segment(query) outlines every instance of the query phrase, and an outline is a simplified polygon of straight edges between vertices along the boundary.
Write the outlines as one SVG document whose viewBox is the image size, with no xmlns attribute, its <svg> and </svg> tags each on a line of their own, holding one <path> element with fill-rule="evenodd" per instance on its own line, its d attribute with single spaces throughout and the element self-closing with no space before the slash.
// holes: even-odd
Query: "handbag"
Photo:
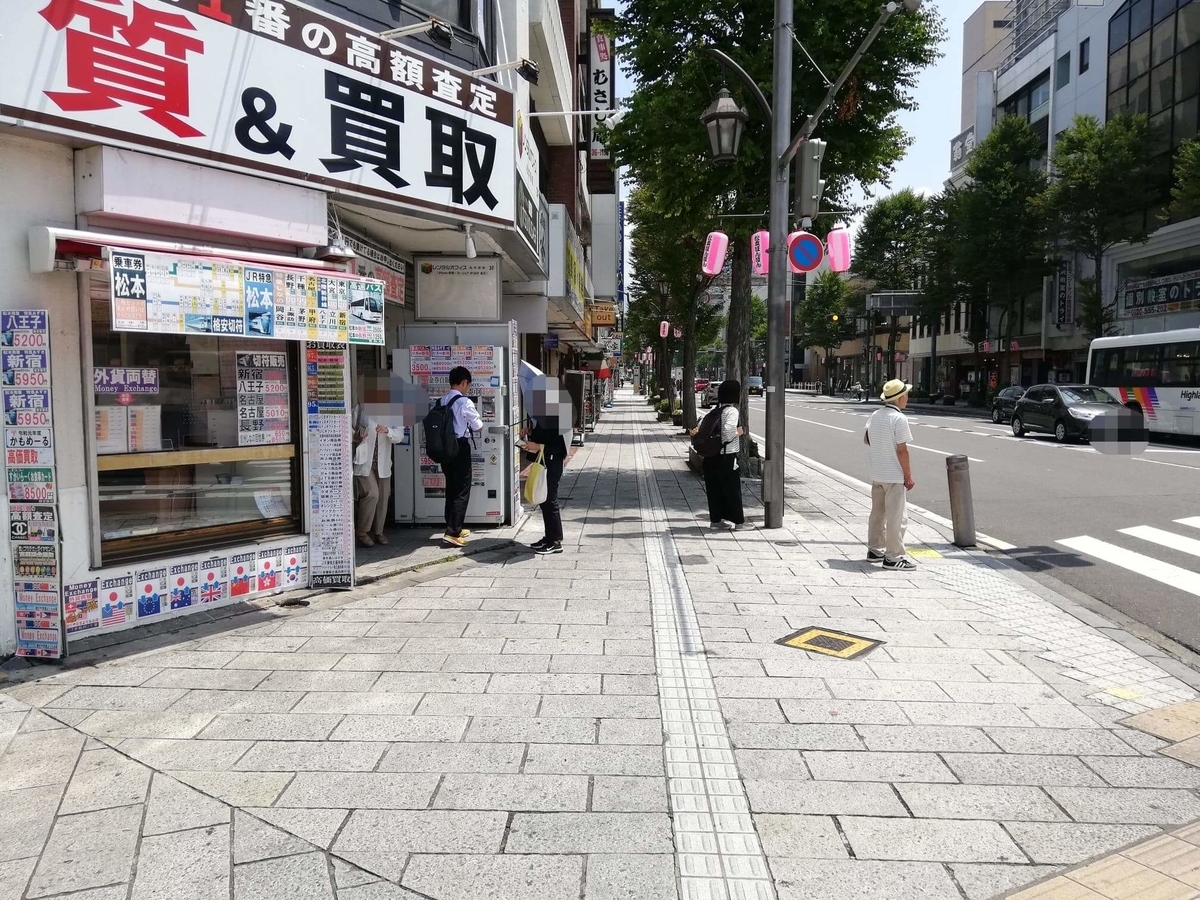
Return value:
<svg viewBox="0 0 1200 900">
<path fill-rule="evenodd" d="M 546 501 L 548 494 L 547 470 L 544 464 L 544 450 L 539 450 L 536 460 L 530 465 L 523 491 L 523 497 L 526 503 L 536 506 L 540 505 Z"/>
</svg>

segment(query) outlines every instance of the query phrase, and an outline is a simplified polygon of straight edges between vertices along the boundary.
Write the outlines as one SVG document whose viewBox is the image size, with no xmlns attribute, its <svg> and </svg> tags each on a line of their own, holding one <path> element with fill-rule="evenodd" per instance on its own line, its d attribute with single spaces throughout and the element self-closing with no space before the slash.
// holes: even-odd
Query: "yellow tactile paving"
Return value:
<svg viewBox="0 0 1200 900">
<path fill-rule="evenodd" d="M 1200 891 L 1124 856 L 1118 855 L 1104 859 L 1067 874 L 1068 878 L 1093 890 L 1109 900 L 1192 900 L 1200 895 Z"/>
<path fill-rule="evenodd" d="M 1145 866 L 1169 876 L 1194 888 L 1200 888 L 1200 846 L 1174 835 L 1166 835 L 1125 851 L 1123 855 Z M 1188 826 L 1193 833 L 1191 839 L 1200 840 L 1200 834 L 1195 834 L 1197 826 Z"/>
<path fill-rule="evenodd" d="M 1106 900 L 1103 895 L 1097 893 L 1082 885 L 1060 876 L 1036 886 L 1011 895 L 1009 900 Z"/>
</svg>

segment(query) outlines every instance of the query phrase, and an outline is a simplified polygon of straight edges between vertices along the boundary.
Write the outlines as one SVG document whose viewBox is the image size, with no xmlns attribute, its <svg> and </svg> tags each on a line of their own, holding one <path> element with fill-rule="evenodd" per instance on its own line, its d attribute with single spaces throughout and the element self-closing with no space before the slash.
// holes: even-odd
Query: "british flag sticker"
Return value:
<svg viewBox="0 0 1200 900">
<path fill-rule="evenodd" d="M 209 604 L 218 603 L 225 599 L 227 584 L 228 560 L 224 557 L 217 557 L 201 562 L 200 567 L 199 600 L 200 604 Z"/>
</svg>

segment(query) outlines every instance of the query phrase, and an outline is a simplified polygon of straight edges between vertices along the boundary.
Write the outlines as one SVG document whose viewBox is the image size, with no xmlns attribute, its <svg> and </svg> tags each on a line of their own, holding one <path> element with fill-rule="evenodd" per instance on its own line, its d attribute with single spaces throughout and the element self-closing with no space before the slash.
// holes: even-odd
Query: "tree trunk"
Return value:
<svg viewBox="0 0 1200 900">
<path fill-rule="evenodd" d="M 889 325 L 888 358 L 886 367 L 888 374 L 888 379 L 890 380 L 896 377 L 895 359 L 898 340 L 899 328 L 899 320 L 897 316 L 889 316 Z"/>
<path fill-rule="evenodd" d="M 696 370 L 696 341 L 694 314 L 684 326 L 682 365 L 683 370 L 682 385 L 683 396 L 682 401 L 683 418 L 684 426 L 689 430 L 696 426 L 695 378 Z"/>
<path fill-rule="evenodd" d="M 726 379 L 735 379 L 741 384 L 740 419 L 746 434 L 746 439 L 741 442 L 740 465 L 744 462 L 754 441 L 750 437 L 750 426 L 748 396 L 746 389 L 746 381 L 750 373 L 751 336 L 750 331 L 752 286 L 750 242 L 739 238 L 731 242 L 733 246 L 731 277 L 731 292 L 726 331 Z"/>
</svg>

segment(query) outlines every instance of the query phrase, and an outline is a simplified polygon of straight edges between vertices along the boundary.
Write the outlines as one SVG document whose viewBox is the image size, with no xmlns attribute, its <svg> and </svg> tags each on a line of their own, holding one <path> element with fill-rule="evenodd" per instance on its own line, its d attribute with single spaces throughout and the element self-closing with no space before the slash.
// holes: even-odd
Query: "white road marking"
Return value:
<svg viewBox="0 0 1200 900">
<path fill-rule="evenodd" d="M 1194 556 L 1200 557 L 1200 541 L 1157 528 L 1149 526 L 1137 526 L 1132 528 L 1120 529 L 1119 532 Z"/>
<path fill-rule="evenodd" d="M 1181 524 L 1196 528 L 1200 528 L 1200 516 L 1191 517 L 1175 520 L 1177 524 Z"/>
<path fill-rule="evenodd" d="M 1200 471 L 1200 467 L 1185 465 L 1158 460 L 1146 459 L 1142 457 L 1134 456 L 1130 458 L 1134 461 L 1171 467 L 1186 469 L 1194 471 Z"/>
<path fill-rule="evenodd" d="M 907 446 L 912 448 L 935 453 L 947 457 L 960 454 L 949 452 L 914 444 L 908 443 Z M 984 460 L 971 457 L 967 457 L 970 461 L 982 463 Z"/>
<path fill-rule="evenodd" d="M 1187 454 L 1200 456 L 1200 450 L 1186 449 L 1158 448 L 1149 448 L 1144 452 L 1155 453 L 1168 453 Z"/>
<path fill-rule="evenodd" d="M 1057 541 L 1056 543 L 1078 552 L 1107 562 L 1196 596 L 1200 598 L 1200 574 L 1161 561 L 1088 536 L 1081 536 Z"/>
<path fill-rule="evenodd" d="M 811 424 L 836 430 L 848 433 L 855 433 L 852 429 L 811 420 L 796 416 L 786 416 L 787 419 L 797 420 Z"/>
</svg>

